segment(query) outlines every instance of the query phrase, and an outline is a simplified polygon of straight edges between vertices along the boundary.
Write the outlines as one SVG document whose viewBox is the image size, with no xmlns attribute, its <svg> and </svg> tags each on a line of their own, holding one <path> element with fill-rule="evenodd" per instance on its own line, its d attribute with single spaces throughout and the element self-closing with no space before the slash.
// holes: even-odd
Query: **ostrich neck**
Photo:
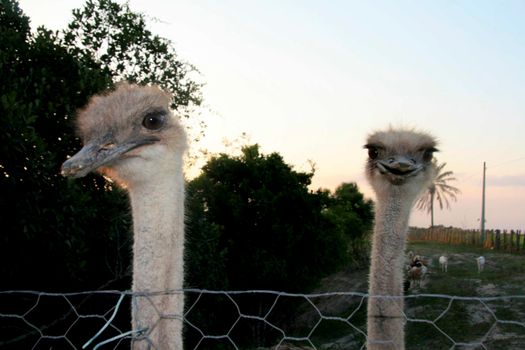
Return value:
<svg viewBox="0 0 525 350">
<path fill-rule="evenodd" d="M 184 304 L 184 297 L 182 293 L 184 270 L 183 262 L 184 244 L 184 183 L 181 160 L 173 158 L 154 169 L 145 169 L 144 181 L 129 186 L 129 190 L 133 215 L 134 239 L 133 252 L 133 279 L 132 324 L 133 330 L 143 332 L 143 336 L 132 341 L 132 350 L 148 350 L 152 348 L 167 350 L 182 350 L 182 324 Z"/>
<path fill-rule="evenodd" d="M 183 276 L 184 218 L 184 195 L 182 171 L 173 170 L 169 176 L 159 177 L 130 188 L 130 194 L 133 217 L 134 238 L 133 255 L 133 290 L 138 292 L 151 291 L 162 291 L 182 288 Z"/>
<path fill-rule="evenodd" d="M 402 298 L 395 298 L 403 296 L 403 264 L 409 216 L 415 197 L 409 193 L 405 192 L 402 187 L 395 187 L 386 193 L 379 195 L 376 207 L 376 218 L 372 244 L 372 251 L 369 288 L 367 328 L 368 335 L 367 344 L 367 350 L 404 349 L 404 303 Z"/>
<path fill-rule="evenodd" d="M 402 295 L 402 277 L 404 254 L 406 243 L 406 238 L 410 213 L 413 203 L 413 198 L 406 198 L 401 189 L 390 192 L 378 198 L 376 209 L 376 215 L 372 246 L 372 255 L 370 281 L 370 292 L 374 295 L 393 295 L 397 296 Z"/>
</svg>

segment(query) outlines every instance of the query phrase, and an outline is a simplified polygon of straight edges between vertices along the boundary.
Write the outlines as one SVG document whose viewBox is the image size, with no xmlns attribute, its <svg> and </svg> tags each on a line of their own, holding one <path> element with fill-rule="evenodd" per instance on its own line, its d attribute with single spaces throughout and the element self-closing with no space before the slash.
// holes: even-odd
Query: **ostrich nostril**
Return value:
<svg viewBox="0 0 525 350">
<path fill-rule="evenodd" d="M 107 143 L 103 145 L 100 149 L 100 151 L 105 151 L 110 150 L 116 147 L 116 144 L 111 142 L 109 143 Z"/>
<path fill-rule="evenodd" d="M 390 157 L 388 160 L 389 163 L 391 164 L 395 162 L 395 158 L 394 157 Z"/>
</svg>

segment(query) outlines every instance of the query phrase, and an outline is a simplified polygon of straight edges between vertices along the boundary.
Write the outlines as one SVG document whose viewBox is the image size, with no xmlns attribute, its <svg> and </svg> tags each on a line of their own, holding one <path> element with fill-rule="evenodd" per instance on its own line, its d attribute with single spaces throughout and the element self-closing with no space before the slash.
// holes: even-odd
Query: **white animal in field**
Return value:
<svg viewBox="0 0 525 350">
<path fill-rule="evenodd" d="M 443 255 L 439 257 L 439 262 L 441 269 L 443 272 L 447 272 L 448 268 L 448 257 Z"/>
<path fill-rule="evenodd" d="M 483 271 L 486 259 L 482 256 L 480 256 L 476 258 L 477 265 L 478 271 L 478 273 L 481 273 Z"/>
</svg>

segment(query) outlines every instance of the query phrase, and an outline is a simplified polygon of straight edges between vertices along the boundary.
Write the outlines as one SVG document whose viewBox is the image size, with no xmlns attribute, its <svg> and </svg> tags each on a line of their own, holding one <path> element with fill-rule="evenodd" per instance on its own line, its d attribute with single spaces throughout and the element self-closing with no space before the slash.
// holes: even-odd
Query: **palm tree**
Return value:
<svg viewBox="0 0 525 350">
<path fill-rule="evenodd" d="M 461 191 L 457 188 L 448 184 L 451 181 L 457 180 L 454 176 L 453 171 L 443 171 L 443 170 L 447 163 L 438 164 L 437 159 L 434 157 L 433 162 L 436 168 L 436 173 L 434 179 L 427 189 L 418 200 L 416 205 L 417 209 L 426 211 L 431 214 L 431 228 L 434 227 L 434 200 L 438 200 L 437 201 L 441 210 L 442 210 L 445 203 L 447 209 L 450 208 L 450 203 L 449 198 L 456 202 L 457 196 Z"/>
</svg>

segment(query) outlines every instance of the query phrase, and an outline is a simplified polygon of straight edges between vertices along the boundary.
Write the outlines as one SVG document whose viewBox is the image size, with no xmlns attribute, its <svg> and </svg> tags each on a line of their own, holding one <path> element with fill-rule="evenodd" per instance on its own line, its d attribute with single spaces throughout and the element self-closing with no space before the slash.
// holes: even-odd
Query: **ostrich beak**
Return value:
<svg viewBox="0 0 525 350">
<path fill-rule="evenodd" d="M 382 173 L 389 173 L 394 175 L 403 176 L 413 175 L 422 170 L 424 168 L 409 158 L 405 156 L 398 155 L 390 158 L 386 160 L 382 160 L 378 161 L 378 167 Z"/>
<path fill-rule="evenodd" d="M 100 167 L 108 164 L 121 158 L 128 152 L 139 147 L 157 142 L 157 138 L 150 137 L 137 140 L 132 140 L 122 144 L 116 144 L 112 142 L 104 142 L 96 141 L 88 143 L 77 153 L 62 164 L 61 174 L 66 177 L 71 177 L 78 178 L 86 176 L 89 173 L 96 170 Z"/>
</svg>

